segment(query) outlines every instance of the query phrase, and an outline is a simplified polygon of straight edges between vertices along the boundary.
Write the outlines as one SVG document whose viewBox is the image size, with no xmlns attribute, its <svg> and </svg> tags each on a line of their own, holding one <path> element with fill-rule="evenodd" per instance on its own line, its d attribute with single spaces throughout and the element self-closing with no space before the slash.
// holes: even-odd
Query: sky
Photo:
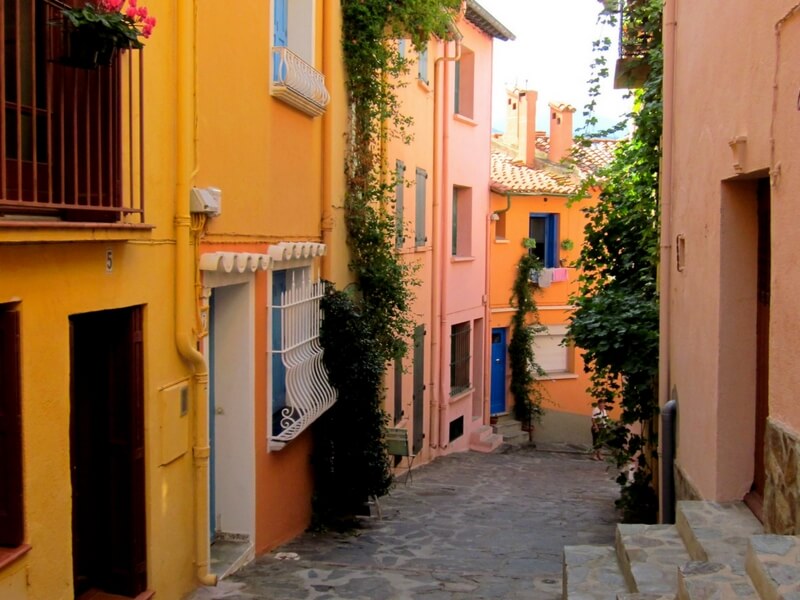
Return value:
<svg viewBox="0 0 800 600">
<path fill-rule="evenodd" d="M 517 37 L 515 41 L 494 40 L 492 116 L 492 128 L 501 131 L 505 129 L 506 88 L 532 89 L 538 91 L 537 114 L 537 130 L 548 130 L 548 102 L 565 102 L 575 106 L 574 126 L 577 131 L 584 123 L 583 108 L 589 100 L 587 81 L 591 75 L 590 66 L 596 55 L 592 48 L 592 42 L 608 35 L 615 43 L 607 57 L 612 75 L 617 52 L 616 41 L 618 33 L 600 26 L 596 21 L 601 6 L 598 0 L 476 0 Z M 626 90 L 614 90 L 610 77 L 604 82 L 598 102 L 597 115 L 601 125 L 607 126 L 617 122 L 619 116 L 629 110 L 631 102 L 623 99 Z"/>
</svg>

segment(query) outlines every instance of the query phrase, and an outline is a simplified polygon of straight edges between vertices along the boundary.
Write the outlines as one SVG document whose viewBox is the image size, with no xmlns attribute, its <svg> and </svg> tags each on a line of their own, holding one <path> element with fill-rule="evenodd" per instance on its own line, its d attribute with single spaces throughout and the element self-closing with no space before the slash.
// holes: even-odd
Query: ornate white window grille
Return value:
<svg viewBox="0 0 800 600">
<path fill-rule="evenodd" d="M 308 269 L 288 269 L 286 273 L 286 286 L 279 296 L 279 304 L 273 302 L 273 356 L 279 357 L 284 369 L 273 369 L 273 378 L 284 376 L 285 404 L 273 413 L 271 449 L 277 450 L 296 437 L 336 402 L 336 393 L 328 381 L 328 375 L 323 363 L 323 350 L 319 341 L 321 318 L 320 301 L 324 293 L 324 282 L 311 282 Z M 279 327 L 279 335 L 275 335 L 275 327 Z"/>
<path fill-rule="evenodd" d="M 330 99 L 329 93 L 325 87 L 324 76 L 301 58 L 286 47 L 276 46 L 272 48 L 273 54 L 273 73 L 270 94 L 311 116 L 318 116 L 323 114 Z"/>
</svg>

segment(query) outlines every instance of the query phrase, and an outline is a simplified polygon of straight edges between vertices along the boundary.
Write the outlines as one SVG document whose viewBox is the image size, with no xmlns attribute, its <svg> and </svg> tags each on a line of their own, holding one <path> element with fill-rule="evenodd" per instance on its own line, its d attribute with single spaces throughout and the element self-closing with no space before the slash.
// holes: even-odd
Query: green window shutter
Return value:
<svg viewBox="0 0 800 600">
<path fill-rule="evenodd" d="M 424 169 L 416 168 L 416 205 L 415 246 L 424 246 L 427 241 L 426 232 L 426 193 L 427 173 Z"/>
<path fill-rule="evenodd" d="M 395 206 L 396 228 L 396 240 L 395 242 L 396 248 L 402 248 L 405 240 L 404 231 L 404 192 L 405 184 L 404 180 L 405 172 L 405 166 L 403 161 L 397 160 L 396 167 Z"/>
</svg>

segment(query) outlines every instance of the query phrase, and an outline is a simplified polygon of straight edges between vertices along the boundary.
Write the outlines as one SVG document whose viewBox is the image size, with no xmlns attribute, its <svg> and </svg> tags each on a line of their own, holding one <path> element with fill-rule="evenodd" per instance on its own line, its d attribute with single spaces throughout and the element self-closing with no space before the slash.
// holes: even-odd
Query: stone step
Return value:
<svg viewBox="0 0 800 600">
<path fill-rule="evenodd" d="M 522 431 L 520 422 L 512 419 L 503 419 L 492 425 L 494 432 L 505 437 L 519 434 Z"/>
<path fill-rule="evenodd" d="M 563 557 L 562 600 L 610 600 L 620 593 L 625 593 L 627 588 L 617 560 L 615 549 L 611 546 L 601 546 L 582 545 L 578 546 L 565 546 Z"/>
<path fill-rule="evenodd" d="M 495 434 L 491 425 L 483 425 L 472 432 L 469 446 L 471 451 L 486 452 L 492 452 L 504 443 L 502 436 Z"/>
<path fill-rule="evenodd" d="M 655 594 L 675 594 L 678 587 L 678 567 L 691 559 L 675 526 L 665 525 L 618 524 L 616 536 L 616 546 L 620 566 L 630 591 Z"/>
<path fill-rule="evenodd" d="M 628 592 L 617 594 L 617 600 L 675 600 L 675 594 L 642 593 L 637 593 Z"/>
<path fill-rule="evenodd" d="M 705 561 L 729 565 L 734 573 L 744 574 L 744 562 L 750 536 L 763 533 L 763 527 L 744 503 L 740 502 L 717 503 L 719 502 L 681 501 L 677 503 L 676 525 L 692 560 Z"/>
<path fill-rule="evenodd" d="M 690 561 L 680 567 L 679 574 L 677 600 L 759 600 L 759 597 L 749 578 L 745 574 L 735 571 L 731 565 L 704 561 Z"/>
<path fill-rule="evenodd" d="M 746 559 L 746 570 L 760 596 L 764 600 L 795 600 L 800 599 L 800 536 L 762 535 L 750 536 Z"/>
</svg>

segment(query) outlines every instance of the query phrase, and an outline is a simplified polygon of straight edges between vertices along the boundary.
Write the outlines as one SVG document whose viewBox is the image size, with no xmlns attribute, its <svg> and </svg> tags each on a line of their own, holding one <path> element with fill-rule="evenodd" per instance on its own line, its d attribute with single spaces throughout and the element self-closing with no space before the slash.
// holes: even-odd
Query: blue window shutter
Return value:
<svg viewBox="0 0 800 600">
<path fill-rule="evenodd" d="M 416 168 L 416 206 L 415 243 L 416 246 L 424 246 L 427 241 L 425 232 L 426 228 L 426 224 L 425 220 L 426 214 L 426 189 L 427 173 L 424 169 Z"/>
<path fill-rule="evenodd" d="M 546 266 L 553 268 L 559 266 L 558 255 L 558 214 L 552 214 L 548 216 L 547 225 L 547 255 Z"/>
<path fill-rule="evenodd" d="M 272 347 L 273 351 L 272 355 L 272 414 L 274 415 L 277 411 L 286 406 L 286 370 L 282 360 L 282 355 L 274 351 L 282 349 L 282 328 L 281 317 L 282 311 L 280 307 L 282 303 L 281 294 L 287 290 L 287 270 L 273 271 L 272 284 Z"/>
<path fill-rule="evenodd" d="M 428 48 L 427 44 L 419 51 L 418 62 L 418 78 L 427 84 L 429 83 L 428 76 Z"/>
<path fill-rule="evenodd" d="M 273 47 L 288 47 L 288 0 L 274 0 L 273 26 L 274 32 Z M 285 68 L 281 70 L 281 61 L 279 56 L 273 52 L 273 81 L 284 81 L 286 77 Z"/>
</svg>

